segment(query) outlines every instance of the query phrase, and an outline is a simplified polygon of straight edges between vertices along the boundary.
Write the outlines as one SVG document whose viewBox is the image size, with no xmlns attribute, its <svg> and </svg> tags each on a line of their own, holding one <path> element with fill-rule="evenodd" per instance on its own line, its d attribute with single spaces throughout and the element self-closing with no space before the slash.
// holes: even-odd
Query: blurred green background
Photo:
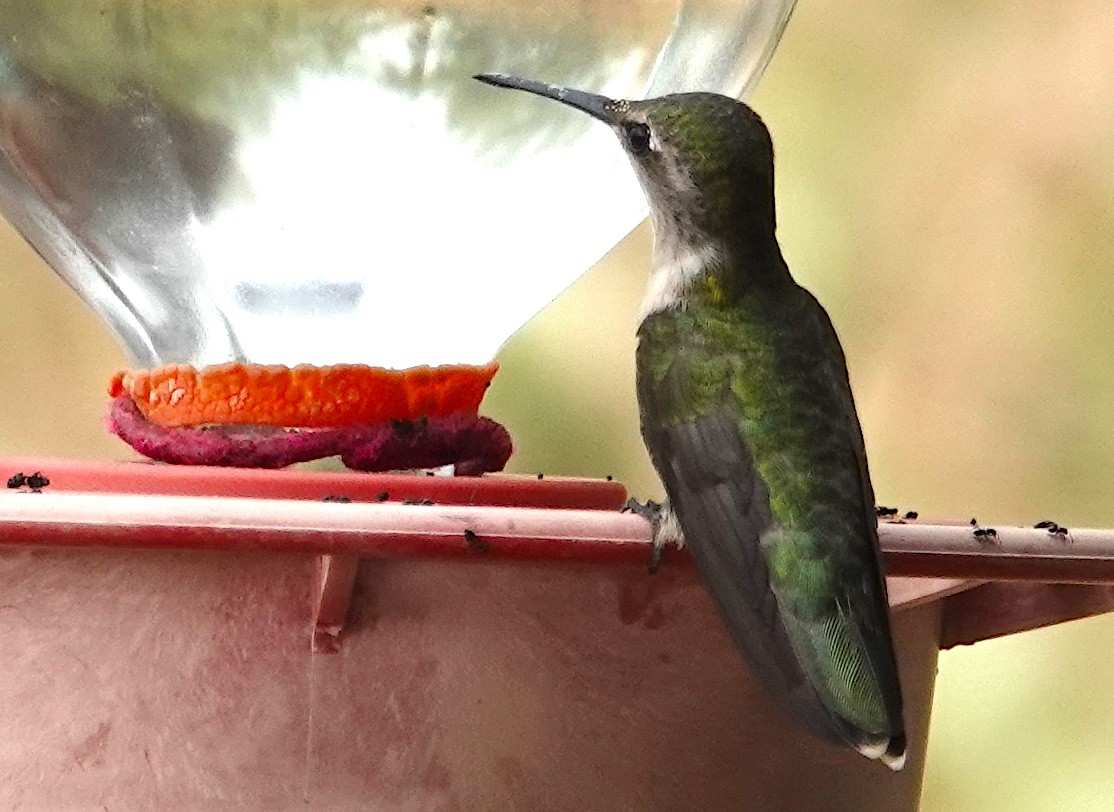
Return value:
<svg viewBox="0 0 1114 812">
<path fill-rule="evenodd" d="M 932 517 L 978 518 L 985 523 L 1029 523 L 1048 517 L 1068 526 L 1114 526 L 1108 472 L 1114 469 L 1114 282 L 1114 21 L 1108 0 L 1068 0 L 1058 4 L 916 0 L 851 4 L 828 0 L 803 1 L 753 102 L 772 129 L 777 150 L 781 245 L 797 277 L 825 303 L 845 343 L 879 500 Z M 923 805 L 924 810 L 1110 810 L 1114 803 L 1114 618 L 1106 616 L 948 652 L 941 657 Z M 633 390 L 633 336 L 649 252 L 649 230 L 644 226 L 508 342 L 485 411 L 510 427 L 518 443 L 512 471 L 614 477 L 642 497 L 661 493 L 639 440 Z M 125 451 L 103 428 L 104 384 L 126 361 L 106 331 L 21 240 L 5 228 L 0 235 L 0 320 L 5 338 L 0 364 L 0 453 L 116 458 Z"/>
</svg>

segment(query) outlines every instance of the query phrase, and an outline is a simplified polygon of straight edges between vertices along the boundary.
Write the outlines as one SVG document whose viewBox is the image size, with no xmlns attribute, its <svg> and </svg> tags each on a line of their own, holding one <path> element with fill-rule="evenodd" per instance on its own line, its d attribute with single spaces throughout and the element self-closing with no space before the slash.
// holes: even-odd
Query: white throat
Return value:
<svg viewBox="0 0 1114 812">
<path fill-rule="evenodd" d="M 640 321 L 653 314 L 677 305 L 693 282 L 719 260 L 719 254 L 715 246 L 707 243 L 695 246 L 681 243 L 671 235 L 656 233 L 651 267 L 646 294 L 642 303 L 639 316 Z"/>
</svg>

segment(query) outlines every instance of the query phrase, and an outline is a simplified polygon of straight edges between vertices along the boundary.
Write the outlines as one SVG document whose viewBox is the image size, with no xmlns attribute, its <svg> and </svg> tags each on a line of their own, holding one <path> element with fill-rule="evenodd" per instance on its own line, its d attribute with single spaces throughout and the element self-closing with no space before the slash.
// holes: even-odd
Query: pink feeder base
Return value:
<svg viewBox="0 0 1114 812">
<path fill-rule="evenodd" d="M 361 564 L 343 643 L 337 655 L 313 655 L 306 645 L 316 573 L 313 559 L 304 555 L 109 551 L 5 550 L 0 557 L 5 662 L 0 704 L 6 732 L 0 747 L 0 807 L 33 809 L 288 810 L 763 810 L 824 808 L 894 810 L 916 809 L 935 664 L 940 602 L 897 614 L 896 623 L 914 747 L 911 763 L 902 774 L 810 740 L 788 723 L 749 677 L 691 568 L 666 570 L 650 581 L 641 568 L 498 561 L 367 561 Z"/>
<path fill-rule="evenodd" d="M 111 466 L 3 459 L 3 469 L 47 472 L 53 481 L 43 494 L 0 493 L 0 635 L 6 660 L 0 675 L 0 808 L 212 810 L 706 810 L 915 810 L 919 793 L 943 603 L 927 599 L 961 584 L 894 581 L 893 600 L 906 606 L 894 616 L 913 755 L 902 774 L 807 738 L 778 711 L 749 676 L 686 556 L 673 556 L 654 578 L 645 573 L 649 547 L 639 519 L 614 513 L 625 494 L 617 483 L 495 478 L 477 480 L 292 472 L 201 471 L 132 464 Z M 411 506 L 375 502 L 384 488 L 400 498 L 422 498 L 433 489 L 436 506 Z M 483 550 L 463 540 L 465 527 L 482 529 Z M 347 494 L 356 504 L 321 503 L 327 494 Z M 531 542 L 531 528 L 550 528 L 546 544 Z M 514 510 L 482 508 L 482 503 L 534 505 Z"/>
</svg>

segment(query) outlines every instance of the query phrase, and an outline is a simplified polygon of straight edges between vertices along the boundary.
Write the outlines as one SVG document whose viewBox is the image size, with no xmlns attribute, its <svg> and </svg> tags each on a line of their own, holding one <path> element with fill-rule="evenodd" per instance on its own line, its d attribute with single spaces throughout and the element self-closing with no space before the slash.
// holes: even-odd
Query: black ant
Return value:
<svg viewBox="0 0 1114 812">
<path fill-rule="evenodd" d="M 472 530 L 466 529 L 464 532 L 464 538 L 468 546 L 476 550 L 481 553 L 487 553 L 489 550 L 488 544 L 483 540 Z"/>
<path fill-rule="evenodd" d="M 21 488 L 25 486 L 29 488 L 31 492 L 39 493 L 50 484 L 50 479 L 39 471 L 33 473 L 25 476 L 22 472 L 16 473 L 7 480 L 7 487 L 14 489 Z"/>
</svg>

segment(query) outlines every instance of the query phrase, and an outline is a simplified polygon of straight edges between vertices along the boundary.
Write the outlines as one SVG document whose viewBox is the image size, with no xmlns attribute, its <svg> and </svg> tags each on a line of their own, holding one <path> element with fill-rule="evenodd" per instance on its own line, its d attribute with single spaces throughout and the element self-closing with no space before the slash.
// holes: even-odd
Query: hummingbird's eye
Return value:
<svg viewBox="0 0 1114 812">
<path fill-rule="evenodd" d="M 624 137 L 627 147 L 632 154 L 638 156 L 644 155 L 650 152 L 651 133 L 649 127 L 644 123 L 636 122 L 625 124 L 623 128 Z"/>
</svg>

